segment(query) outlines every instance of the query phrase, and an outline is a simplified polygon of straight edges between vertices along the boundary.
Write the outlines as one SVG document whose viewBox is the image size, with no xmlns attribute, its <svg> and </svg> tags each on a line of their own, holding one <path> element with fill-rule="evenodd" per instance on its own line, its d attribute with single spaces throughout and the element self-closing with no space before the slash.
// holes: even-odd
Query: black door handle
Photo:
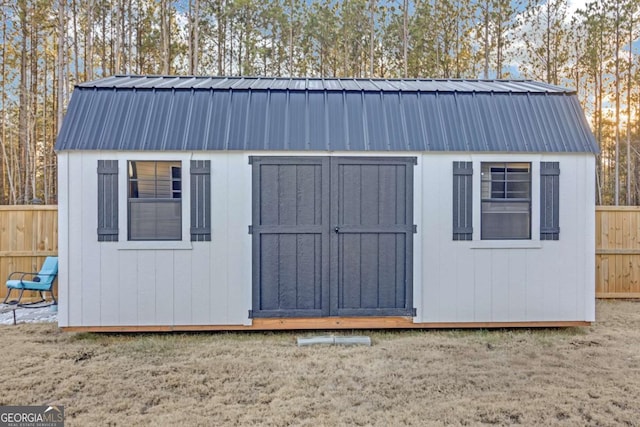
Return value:
<svg viewBox="0 0 640 427">
<path fill-rule="evenodd" d="M 334 229 L 334 231 L 336 234 L 339 233 L 340 229 L 339 225 L 338 227 L 337 225 Z"/>
</svg>

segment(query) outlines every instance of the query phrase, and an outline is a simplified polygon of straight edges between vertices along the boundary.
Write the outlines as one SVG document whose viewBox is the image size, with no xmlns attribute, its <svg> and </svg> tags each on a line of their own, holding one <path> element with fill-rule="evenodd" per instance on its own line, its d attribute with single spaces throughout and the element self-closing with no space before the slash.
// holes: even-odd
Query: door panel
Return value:
<svg viewBox="0 0 640 427">
<path fill-rule="evenodd" d="M 345 316 L 376 315 L 412 315 L 412 237 L 413 233 L 412 178 L 414 158 L 270 157 L 253 157 L 253 317 Z"/>
<path fill-rule="evenodd" d="M 328 159 L 312 157 L 300 159 L 276 158 L 253 158 L 253 289 L 253 317 L 321 316 L 328 314 L 328 302 L 323 303 L 323 297 L 328 300 L 328 229 L 322 225 L 328 222 L 328 176 Z"/>
<path fill-rule="evenodd" d="M 344 158 L 334 157 L 331 161 L 331 217 L 333 228 L 331 252 L 331 315 L 343 316 L 392 315 L 412 315 L 411 286 L 413 220 L 412 189 L 413 158 Z"/>
</svg>

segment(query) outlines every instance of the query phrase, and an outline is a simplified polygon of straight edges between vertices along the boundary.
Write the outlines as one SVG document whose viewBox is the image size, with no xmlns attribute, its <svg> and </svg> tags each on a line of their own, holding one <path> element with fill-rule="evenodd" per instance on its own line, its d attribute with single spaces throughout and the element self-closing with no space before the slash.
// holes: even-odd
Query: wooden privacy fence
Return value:
<svg viewBox="0 0 640 427">
<path fill-rule="evenodd" d="M 597 206 L 596 211 L 596 297 L 601 298 L 640 298 L 640 207 L 629 207 Z"/>
<path fill-rule="evenodd" d="M 597 206 L 596 214 L 596 296 L 600 298 L 640 298 L 640 207 L 613 207 Z M 46 256 L 57 255 L 58 247 L 57 222 L 57 206 L 0 206 L 0 283 L 0 296 L 2 300 L 7 293 L 3 282 L 11 271 L 38 271 Z"/>
<path fill-rule="evenodd" d="M 58 251 L 58 216 L 57 205 L 20 205 L 18 206 L 0 206 L 0 280 L 0 302 L 4 299 L 7 290 L 5 285 L 5 281 L 10 272 L 23 271 L 30 272 L 39 270 L 46 256 L 57 255 Z M 57 296 L 57 283 L 54 284 L 54 291 Z"/>
</svg>

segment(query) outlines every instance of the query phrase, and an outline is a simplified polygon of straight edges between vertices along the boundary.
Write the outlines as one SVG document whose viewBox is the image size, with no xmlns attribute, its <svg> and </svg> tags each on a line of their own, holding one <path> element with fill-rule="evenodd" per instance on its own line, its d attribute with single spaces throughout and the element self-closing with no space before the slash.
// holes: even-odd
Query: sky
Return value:
<svg viewBox="0 0 640 427">
<path fill-rule="evenodd" d="M 577 9 L 584 9 L 587 2 L 587 0 L 569 0 L 568 3 L 568 9 L 569 15 L 573 15 Z"/>
</svg>

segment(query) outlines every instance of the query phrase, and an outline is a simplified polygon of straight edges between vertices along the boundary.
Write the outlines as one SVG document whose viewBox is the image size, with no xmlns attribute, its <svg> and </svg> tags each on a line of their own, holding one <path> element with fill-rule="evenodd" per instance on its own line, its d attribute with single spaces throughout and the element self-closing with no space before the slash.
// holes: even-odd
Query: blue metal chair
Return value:
<svg viewBox="0 0 640 427">
<path fill-rule="evenodd" d="M 38 272 L 14 272 L 10 274 L 6 282 L 7 290 L 7 294 L 2 304 L 16 304 L 21 307 L 27 307 L 33 305 L 44 306 L 40 304 L 46 301 L 43 294 L 45 292 L 51 293 L 52 301 L 48 305 L 57 304 L 53 291 L 53 284 L 58 272 L 58 257 L 51 256 L 46 258 L 40 271 Z M 22 304 L 21 301 L 24 291 L 34 291 L 39 292 L 41 300 Z M 11 294 L 14 289 L 19 291 L 18 299 L 8 302 Z M 12 279 L 11 278 L 18 275 L 21 277 Z"/>
</svg>

